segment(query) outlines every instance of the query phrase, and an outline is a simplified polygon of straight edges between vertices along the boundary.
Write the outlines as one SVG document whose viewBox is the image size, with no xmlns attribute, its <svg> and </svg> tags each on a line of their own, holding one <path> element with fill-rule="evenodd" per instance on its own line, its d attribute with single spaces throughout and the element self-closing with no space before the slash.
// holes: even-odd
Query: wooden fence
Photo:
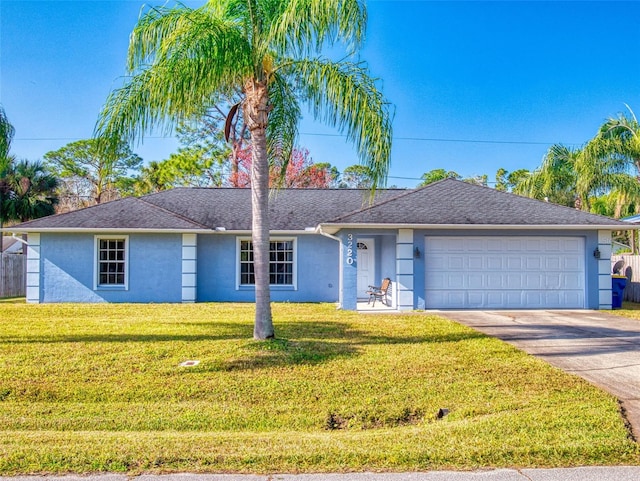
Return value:
<svg viewBox="0 0 640 481">
<path fill-rule="evenodd" d="M 6 254 L 2 254 L 2 262 L 0 266 L 0 298 L 11 297 L 21 297 L 26 295 L 26 256 L 18 254 Z"/>
<path fill-rule="evenodd" d="M 621 255 L 612 255 L 611 262 L 612 267 L 618 261 L 623 259 L 624 263 L 621 273 L 627 277 L 628 281 L 624 291 L 623 297 L 623 301 L 640 302 L 640 255 L 623 254 Z"/>
</svg>

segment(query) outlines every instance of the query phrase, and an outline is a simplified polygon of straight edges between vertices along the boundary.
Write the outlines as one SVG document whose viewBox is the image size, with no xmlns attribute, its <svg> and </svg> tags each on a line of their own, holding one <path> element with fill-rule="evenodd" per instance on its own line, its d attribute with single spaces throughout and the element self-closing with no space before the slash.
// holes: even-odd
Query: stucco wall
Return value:
<svg viewBox="0 0 640 481">
<path fill-rule="evenodd" d="M 94 288 L 94 280 L 96 265 L 94 254 L 95 235 L 91 234 L 41 234 L 40 302 L 181 302 L 181 236 L 177 234 L 137 234 L 129 235 L 129 244 L 128 289 L 116 288 Z"/>
<path fill-rule="evenodd" d="M 339 245 L 337 241 L 319 235 L 275 236 L 271 238 L 296 238 L 295 254 L 296 262 L 296 287 L 284 286 L 271 286 L 271 297 L 272 301 L 309 302 L 337 302 L 339 285 L 338 265 L 339 261 Z M 230 234 L 214 234 L 210 235 L 198 235 L 198 262 L 197 266 L 198 278 L 197 301 L 224 301 L 251 302 L 255 300 L 254 288 L 249 286 L 238 287 L 237 271 L 238 267 L 237 241 L 238 236 Z"/>
</svg>

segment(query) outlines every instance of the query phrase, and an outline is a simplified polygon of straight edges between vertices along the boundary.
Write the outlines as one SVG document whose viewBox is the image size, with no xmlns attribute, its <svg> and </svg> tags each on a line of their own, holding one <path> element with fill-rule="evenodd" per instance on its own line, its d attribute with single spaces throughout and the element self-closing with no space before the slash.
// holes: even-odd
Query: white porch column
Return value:
<svg viewBox="0 0 640 481">
<path fill-rule="evenodd" d="M 197 293 L 197 234 L 182 234 L 182 303 L 192 303 L 196 301 Z"/>
<path fill-rule="evenodd" d="M 598 233 L 598 249 L 600 252 L 600 258 L 598 261 L 598 279 L 599 301 L 599 310 L 612 310 L 612 294 L 611 267 L 612 242 L 611 231 L 600 230 Z"/>
<path fill-rule="evenodd" d="M 26 299 L 27 303 L 40 303 L 40 243 L 41 241 L 39 233 L 30 233 L 28 236 L 27 257 L 26 280 Z"/>
<path fill-rule="evenodd" d="M 413 229 L 399 229 L 396 244 L 396 283 L 394 291 L 396 292 L 396 308 L 401 311 L 414 310 L 414 271 L 413 248 Z"/>
</svg>

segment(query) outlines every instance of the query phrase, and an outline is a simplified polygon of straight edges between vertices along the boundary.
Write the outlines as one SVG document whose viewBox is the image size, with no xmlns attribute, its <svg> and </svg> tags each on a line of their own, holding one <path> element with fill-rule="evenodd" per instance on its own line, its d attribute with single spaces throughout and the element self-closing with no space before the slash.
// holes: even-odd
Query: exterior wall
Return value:
<svg viewBox="0 0 640 481">
<path fill-rule="evenodd" d="M 296 238 L 295 257 L 295 272 L 297 282 L 295 286 L 271 286 L 271 300 L 279 302 L 337 302 L 339 297 L 339 242 L 319 235 L 306 234 L 296 236 L 276 235 L 272 237 Z M 237 239 L 248 237 L 229 234 L 198 235 L 197 250 L 197 300 L 203 302 L 223 301 L 244 302 L 255 302 L 255 289 L 250 286 L 238 286 L 238 266 Z"/>
<path fill-rule="evenodd" d="M 414 237 L 412 229 L 399 229 L 396 247 L 396 254 L 397 302 L 397 308 L 402 311 L 414 309 L 415 304 L 414 287 L 414 271 L 415 267 L 414 256 L 415 247 L 414 246 Z"/>
<path fill-rule="evenodd" d="M 40 237 L 40 253 L 39 302 L 180 302 L 182 298 L 182 236 L 178 234 L 133 234 L 128 236 L 128 288 L 94 288 L 96 264 L 95 253 L 95 234 L 59 234 L 43 233 Z"/>
<path fill-rule="evenodd" d="M 611 278 L 612 268 L 611 258 L 612 252 L 612 237 L 610 231 L 598 231 L 597 246 L 600 253 L 600 259 L 598 262 L 598 289 L 599 309 L 606 310 L 612 309 L 612 282 Z"/>
<path fill-rule="evenodd" d="M 197 234 L 182 234 L 182 303 L 191 303 L 197 300 Z"/>
<path fill-rule="evenodd" d="M 37 233 L 33 233 L 28 236 L 27 263 L 26 298 L 27 303 L 40 303 L 41 301 L 40 291 L 41 279 L 41 266 L 40 249 L 41 235 Z"/>
</svg>

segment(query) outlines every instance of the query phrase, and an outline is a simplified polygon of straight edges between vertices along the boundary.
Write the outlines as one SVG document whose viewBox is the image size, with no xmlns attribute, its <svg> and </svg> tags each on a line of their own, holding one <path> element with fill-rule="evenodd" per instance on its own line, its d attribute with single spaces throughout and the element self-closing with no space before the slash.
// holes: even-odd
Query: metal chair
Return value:
<svg viewBox="0 0 640 481">
<path fill-rule="evenodd" d="M 382 282 L 381 286 L 368 286 L 370 290 L 366 291 L 369 296 L 368 305 L 373 300 L 372 307 L 375 307 L 375 303 L 378 298 L 384 305 L 388 305 L 386 300 L 387 292 L 391 284 L 390 278 L 384 278 Z"/>
</svg>

